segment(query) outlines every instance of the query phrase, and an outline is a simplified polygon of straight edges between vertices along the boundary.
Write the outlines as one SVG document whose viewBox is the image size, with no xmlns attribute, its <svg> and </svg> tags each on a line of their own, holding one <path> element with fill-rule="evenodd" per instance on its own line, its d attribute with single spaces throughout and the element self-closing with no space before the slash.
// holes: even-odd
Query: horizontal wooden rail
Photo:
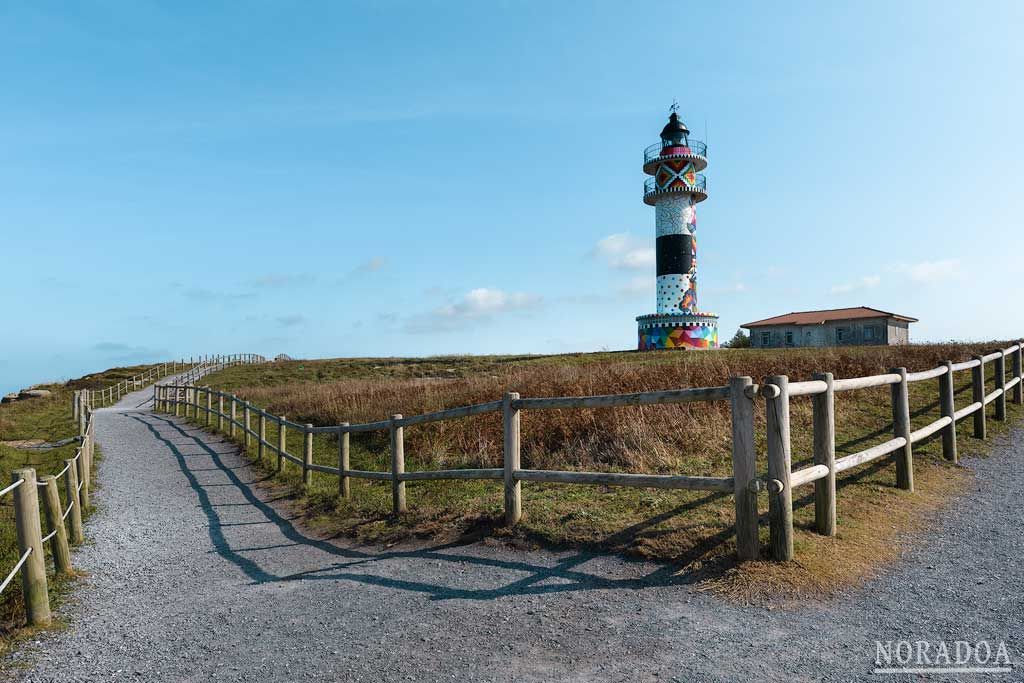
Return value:
<svg viewBox="0 0 1024 683">
<path fill-rule="evenodd" d="M 514 479 L 525 481 L 557 483 L 612 485 L 632 487 L 719 491 L 732 492 L 734 488 L 734 478 L 727 478 L 619 473 L 584 472 L 518 469 L 513 472 Z"/>
<path fill-rule="evenodd" d="M 940 377 L 946 374 L 948 370 L 946 366 L 940 366 L 933 369 L 929 370 L 912 373 L 908 373 L 907 378 L 908 382 L 916 382 Z"/>
<path fill-rule="evenodd" d="M 954 414 L 954 419 L 958 421 L 983 408 L 983 404 L 980 402 L 975 402 L 958 410 Z"/>
<path fill-rule="evenodd" d="M 835 471 L 838 473 L 857 466 L 874 460 L 889 454 L 906 446 L 907 440 L 903 437 L 897 437 L 883 443 L 851 455 L 836 459 L 835 464 Z"/>
<path fill-rule="evenodd" d="M 949 416 L 944 416 L 926 426 L 911 432 L 910 443 L 915 443 L 932 435 L 940 431 L 953 422 L 953 418 Z"/>
<path fill-rule="evenodd" d="M 996 389 L 985 396 L 983 403 L 987 405 L 998 398 L 1000 396 L 1005 392 L 1001 389 Z"/>
<path fill-rule="evenodd" d="M 564 409 L 597 408 L 666 404 L 718 400 L 727 400 L 731 394 L 728 386 L 716 387 L 647 392 L 629 394 L 574 397 L 529 398 L 518 399 L 512 402 L 512 407 L 519 410 L 530 409 Z"/>
<path fill-rule="evenodd" d="M 789 396 L 817 395 L 827 391 L 828 386 L 825 381 L 815 380 L 810 381 L 794 382 L 789 383 Z"/>
<path fill-rule="evenodd" d="M 403 418 L 395 421 L 398 426 L 407 426 L 459 418 L 499 411 L 502 409 L 502 400 L 455 408 Z"/>
<path fill-rule="evenodd" d="M 478 480 L 482 479 L 501 480 L 503 476 L 503 468 L 492 468 L 488 469 L 465 469 L 431 470 L 402 473 L 399 478 L 404 481 L 462 480 Z"/>
<path fill-rule="evenodd" d="M 840 379 L 834 380 L 833 387 L 836 392 L 846 391 L 897 384 L 902 380 L 899 374 L 883 374 L 874 376 Z"/>
<path fill-rule="evenodd" d="M 350 470 L 344 470 L 343 475 L 348 477 L 365 479 L 390 481 L 392 477 L 390 472 L 371 471 L 361 470 Z"/>
<path fill-rule="evenodd" d="M 960 371 L 964 370 L 971 369 L 980 365 L 980 361 L 976 359 L 971 360 L 952 364 L 952 371 Z"/>
<path fill-rule="evenodd" d="M 790 487 L 795 488 L 822 479 L 828 476 L 831 470 L 827 465 L 813 465 L 792 473 L 790 479 Z"/>
</svg>

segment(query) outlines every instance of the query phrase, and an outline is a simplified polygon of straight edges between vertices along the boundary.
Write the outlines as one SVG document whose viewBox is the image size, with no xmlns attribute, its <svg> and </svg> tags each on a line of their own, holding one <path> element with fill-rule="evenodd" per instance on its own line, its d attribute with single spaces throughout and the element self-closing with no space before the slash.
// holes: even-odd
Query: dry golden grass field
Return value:
<svg viewBox="0 0 1024 683">
<path fill-rule="evenodd" d="M 523 482 L 524 521 L 512 531 L 501 526 L 502 492 L 499 481 L 409 482 L 409 512 L 400 519 L 391 519 L 389 483 L 355 479 L 351 501 L 338 497 L 336 478 L 315 472 L 312 485 L 303 489 L 296 467 L 272 477 L 310 524 L 324 532 L 389 543 L 412 537 L 446 541 L 477 539 L 521 545 L 590 547 L 674 563 L 683 574 L 745 597 L 760 592 L 827 591 L 860 579 L 899 552 L 900 542 L 970 476 L 967 470 L 942 461 L 940 443 L 935 437 L 915 445 L 916 493 L 897 490 L 890 457 L 846 472 L 838 478 L 839 534 L 827 539 L 812 532 L 813 506 L 810 487 L 797 493 L 797 562 L 782 566 L 761 562 L 738 567 L 733 563 L 732 497 L 727 494 Z M 232 368 L 207 377 L 203 383 L 235 394 L 290 420 L 317 425 L 377 421 L 399 412 L 406 416 L 498 399 L 508 390 L 525 397 L 574 396 L 722 385 L 733 375 L 751 375 L 757 383 L 770 374 L 788 374 L 792 380 L 809 379 L 813 372 L 830 371 L 838 378 L 877 374 L 900 365 L 914 372 L 1011 345 L 1012 341 L 980 344 L 941 344 L 837 349 L 727 350 L 696 353 L 604 353 L 551 356 L 471 356 L 420 358 L 367 358 L 280 362 Z M 522 467 L 731 476 L 729 407 L 721 402 L 659 406 L 577 410 L 524 411 L 522 418 Z M 405 428 L 406 470 L 502 466 L 500 414 L 487 415 Z M 888 386 L 836 395 L 837 458 L 891 438 L 892 428 Z M 357 469 L 388 469 L 387 434 L 352 434 L 352 466 Z M 811 460 L 811 400 L 803 396 L 792 401 L 794 470 Z M 910 384 L 912 429 L 939 417 L 937 380 Z M 314 461 L 336 466 L 335 437 L 316 435 Z M 969 424 L 962 423 L 958 437 L 962 456 L 984 453 L 985 443 L 971 438 Z M 956 407 L 970 403 L 970 372 L 956 374 Z M 764 470 L 764 404 L 756 404 L 760 471 Z M 990 439 L 1024 412 L 1010 404 L 1007 423 L 990 423 Z M 301 434 L 289 434 L 288 452 L 301 453 Z M 268 453 L 262 464 L 270 480 L 277 458 Z M 276 428 L 268 423 L 268 441 L 276 442 Z"/>
</svg>

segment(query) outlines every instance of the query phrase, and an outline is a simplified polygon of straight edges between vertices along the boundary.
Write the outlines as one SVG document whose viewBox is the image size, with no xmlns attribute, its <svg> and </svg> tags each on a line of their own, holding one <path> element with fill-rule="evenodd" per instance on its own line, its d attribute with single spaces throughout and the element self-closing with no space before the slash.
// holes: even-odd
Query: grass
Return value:
<svg viewBox="0 0 1024 683">
<path fill-rule="evenodd" d="M 336 478 L 314 472 L 311 487 L 302 488 L 297 467 L 287 466 L 277 480 L 291 489 L 308 522 L 323 530 L 386 543 L 412 537 L 449 540 L 493 536 L 515 544 L 590 547 L 675 563 L 681 572 L 747 599 L 766 589 L 826 592 L 860 579 L 898 552 L 897 541 L 963 483 L 969 473 L 942 460 L 940 441 L 936 437 L 915 445 L 916 494 L 896 490 L 890 457 L 840 474 L 837 501 L 840 533 L 830 540 L 813 533 L 812 487 L 797 492 L 796 564 L 752 563 L 737 569 L 733 564 L 733 502 L 728 494 L 589 486 L 523 483 L 524 520 L 514 531 L 501 527 L 502 491 L 498 482 L 408 482 L 409 513 L 398 520 L 391 519 L 389 483 L 354 479 L 352 500 L 339 498 Z M 607 353 L 538 357 L 443 357 L 419 359 L 347 359 L 288 362 L 231 368 L 207 377 L 206 384 L 230 391 L 291 420 L 319 425 L 380 420 L 395 412 L 407 415 L 492 400 L 513 389 L 525 397 L 614 393 L 725 384 L 730 375 L 788 374 L 792 380 L 809 379 L 814 371 L 832 371 L 837 378 L 874 374 L 902 365 L 915 372 L 1010 344 L 994 343 L 979 345 L 955 344 L 779 351 L 741 350 L 694 353 Z M 727 476 L 731 474 L 729 406 L 719 403 L 587 410 L 529 411 L 523 417 L 523 467 Z M 501 466 L 501 418 L 494 414 L 406 428 L 406 470 Z M 888 387 L 837 395 L 837 457 L 892 438 Z M 357 469 L 388 469 L 387 434 L 352 435 L 352 466 Z M 792 405 L 794 468 L 809 463 L 811 450 L 811 399 L 795 398 Z M 910 384 L 913 429 L 939 417 L 937 380 Z M 336 466 L 337 443 L 330 435 L 314 436 L 314 462 Z M 959 423 L 959 444 L 962 455 L 981 454 L 985 444 L 970 438 L 969 420 Z M 969 371 L 956 376 L 957 408 L 970 403 Z M 763 402 L 757 406 L 758 453 L 764 454 Z M 302 453 L 301 434 L 288 434 L 288 451 Z M 262 465 L 272 472 L 277 458 L 268 453 Z M 1023 412 L 1011 404 L 1007 407 L 1011 421 Z M 268 441 L 277 440 L 276 428 L 268 424 Z M 997 435 L 1004 424 L 992 421 L 990 432 Z"/>
<path fill-rule="evenodd" d="M 71 406 L 73 392 L 78 389 L 99 389 L 144 371 L 152 366 L 133 366 L 96 373 L 61 384 L 45 384 L 38 387 L 50 391 L 52 396 L 14 402 L 0 405 L 0 472 L 9 473 L 16 469 L 30 467 L 36 469 L 38 475 L 54 475 L 64 468 L 64 460 L 74 457 L 78 442 L 48 450 L 12 447 L 8 442 L 31 441 L 56 442 L 78 434 L 78 424 L 72 419 Z M 15 578 L 0 597 L 0 646 L 5 646 L 10 640 L 26 633 L 20 628 L 26 619 L 19 578 Z M 19 557 L 13 514 L 13 497 L 9 494 L 0 499 L 0 580 L 4 577 Z M 53 574 L 52 561 L 48 559 L 51 605 L 59 603 L 73 584 L 72 577 L 58 577 Z M 60 486 L 62 507 L 67 508 L 62 486 Z M 7 473 L 2 481 L 5 487 L 11 479 Z M 102 453 L 96 448 L 96 461 Z M 46 534 L 46 525 L 44 519 L 41 526 Z"/>
</svg>

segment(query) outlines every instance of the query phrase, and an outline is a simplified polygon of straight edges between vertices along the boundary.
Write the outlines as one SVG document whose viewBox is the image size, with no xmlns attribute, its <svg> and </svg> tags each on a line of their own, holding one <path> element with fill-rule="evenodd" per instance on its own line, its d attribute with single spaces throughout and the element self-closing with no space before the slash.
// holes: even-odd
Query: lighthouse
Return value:
<svg viewBox="0 0 1024 683">
<path fill-rule="evenodd" d="M 697 204 L 707 199 L 706 178 L 701 172 L 707 167 L 706 143 L 691 138 L 689 130 L 679 118 L 674 104 L 668 121 L 661 133 L 661 141 L 645 149 L 643 171 L 650 176 L 644 183 L 643 202 L 655 208 L 656 262 L 656 313 L 638 316 L 638 350 L 675 349 L 709 349 L 718 347 L 718 315 L 699 310 L 697 283 Z"/>
</svg>

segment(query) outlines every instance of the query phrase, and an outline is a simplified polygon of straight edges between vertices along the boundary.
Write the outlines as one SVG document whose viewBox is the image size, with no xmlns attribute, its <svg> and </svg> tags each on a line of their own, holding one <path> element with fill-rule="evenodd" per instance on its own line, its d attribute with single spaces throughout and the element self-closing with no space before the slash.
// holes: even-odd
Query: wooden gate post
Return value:
<svg viewBox="0 0 1024 683">
<path fill-rule="evenodd" d="M 206 404 L 205 411 L 206 409 L 206 417 L 205 422 L 207 429 L 211 426 L 213 418 L 212 403 L 212 392 L 208 386 L 205 390 Z"/>
<path fill-rule="evenodd" d="M 339 494 L 348 501 L 351 497 L 351 492 L 350 477 L 346 474 L 350 467 L 350 435 L 346 429 L 349 425 L 348 421 L 340 424 L 342 431 L 338 434 L 339 448 Z"/>
<path fill-rule="evenodd" d="M 217 426 L 218 432 L 223 433 L 224 431 L 224 397 L 222 393 L 218 392 L 218 407 Z"/>
<path fill-rule="evenodd" d="M 942 447 L 944 459 L 957 464 L 958 458 L 956 435 L 956 427 L 954 394 L 955 390 L 953 363 L 949 361 L 944 361 L 946 372 L 938 378 L 941 416 L 950 418 L 950 424 L 942 429 Z"/>
<path fill-rule="evenodd" d="M 515 472 L 521 468 L 521 433 L 520 410 L 512 404 L 521 397 L 517 392 L 506 392 L 502 403 L 503 425 L 503 474 L 505 522 L 510 526 L 518 523 L 522 516 L 521 483 L 515 476 Z"/>
<path fill-rule="evenodd" d="M 66 575 L 72 573 L 72 568 L 70 551 L 66 529 L 62 515 L 58 487 L 56 477 L 51 475 L 41 477 L 45 514 L 48 534 L 53 534 L 51 541 L 51 551 L 54 561 L 55 570 L 59 573 Z"/>
<path fill-rule="evenodd" d="M 905 445 L 895 452 L 896 482 L 898 488 L 913 492 L 914 488 L 914 481 L 912 447 L 910 436 L 910 424 L 908 382 L 906 368 L 891 368 L 889 372 L 900 376 L 900 382 L 891 385 L 891 394 L 894 437 L 901 437 L 905 439 Z"/>
<path fill-rule="evenodd" d="M 401 477 L 405 470 L 404 463 L 404 428 L 396 423 L 403 418 L 401 414 L 391 415 L 390 433 L 392 466 L 391 467 L 391 474 L 393 505 L 393 512 L 396 516 L 407 511 L 406 498 L 406 486 Z"/>
<path fill-rule="evenodd" d="M 230 397 L 230 417 L 229 431 L 231 439 L 235 438 L 237 418 L 237 402 L 236 397 L 232 394 Z"/>
<path fill-rule="evenodd" d="M 71 542 L 76 545 L 81 544 L 84 540 L 82 521 L 82 508 L 78 488 L 77 466 L 74 460 L 70 459 L 64 461 L 68 469 L 65 475 L 65 496 L 71 510 L 69 514 Z"/>
<path fill-rule="evenodd" d="M 312 471 L 311 467 L 313 460 L 313 439 L 312 424 L 305 424 L 304 441 L 302 479 L 304 486 L 310 486 Z"/>
<path fill-rule="evenodd" d="M 985 392 L 985 366 L 984 358 L 980 355 L 975 355 L 971 357 L 978 361 L 978 365 L 972 368 L 972 402 L 981 403 L 981 407 L 975 411 L 973 421 L 975 438 L 986 439 L 986 419 Z"/>
<path fill-rule="evenodd" d="M 766 403 L 769 511 L 772 558 L 779 561 L 787 561 L 793 559 L 793 523 L 792 494 L 790 482 L 791 469 L 790 417 L 788 377 L 784 375 L 771 376 L 766 379 Z"/>
<path fill-rule="evenodd" d="M 730 393 L 732 432 L 732 452 L 737 556 L 741 560 L 757 560 L 759 553 L 758 516 L 757 493 L 749 487 L 756 478 L 756 453 L 754 441 L 754 407 L 752 395 L 753 382 L 750 376 L 730 377 Z"/>
<path fill-rule="evenodd" d="M 812 378 L 826 383 L 826 392 L 812 396 L 813 426 L 813 456 L 815 465 L 824 465 L 830 470 L 827 476 L 814 482 L 815 495 L 815 522 L 818 533 L 828 536 L 834 536 L 836 532 L 835 442 L 834 379 L 832 373 L 815 373 Z"/>
<path fill-rule="evenodd" d="M 51 618 L 48 593 L 45 558 L 40 523 L 36 473 L 33 468 L 16 469 L 12 474 L 12 483 L 23 480 L 22 484 L 14 489 L 15 522 L 20 555 L 29 554 L 22 566 L 21 573 L 24 601 L 29 625 L 47 625 Z"/>
<path fill-rule="evenodd" d="M 1001 350 L 996 350 L 999 354 L 994 362 L 994 382 L 996 390 L 1000 390 L 1000 394 L 995 398 L 995 419 L 998 421 L 1005 421 L 1006 416 L 1005 377 L 1005 357 Z"/>
</svg>

